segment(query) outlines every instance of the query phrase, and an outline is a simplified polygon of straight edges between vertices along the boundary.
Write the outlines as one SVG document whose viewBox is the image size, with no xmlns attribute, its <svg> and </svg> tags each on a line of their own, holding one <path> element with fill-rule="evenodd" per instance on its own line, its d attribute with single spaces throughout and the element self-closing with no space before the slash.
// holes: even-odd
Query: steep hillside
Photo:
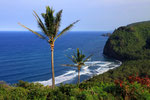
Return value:
<svg viewBox="0 0 150 100">
<path fill-rule="evenodd" d="M 142 22 L 131 24 L 126 26 L 120 27 L 116 30 L 115 30 L 106 43 L 105 48 L 104 46 L 104 51 L 103 53 L 107 56 L 123 61 L 125 60 L 129 60 L 146 59 L 150 59 L 150 21 L 145 21 L 147 22 Z"/>
</svg>

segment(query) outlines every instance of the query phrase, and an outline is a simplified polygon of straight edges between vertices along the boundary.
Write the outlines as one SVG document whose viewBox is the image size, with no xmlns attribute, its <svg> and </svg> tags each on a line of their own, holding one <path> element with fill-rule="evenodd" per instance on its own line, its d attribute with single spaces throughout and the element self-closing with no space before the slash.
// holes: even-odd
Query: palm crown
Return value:
<svg viewBox="0 0 150 100">
<path fill-rule="evenodd" d="M 61 9 L 58 13 L 57 12 L 55 17 L 54 15 L 54 10 L 52 9 L 48 6 L 46 8 L 46 13 L 43 13 L 41 14 L 44 19 L 44 23 L 45 22 L 44 24 L 38 15 L 34 10 L 33 13 L 34 11 L 34 15 L 38 23 L 39 27 L 42 31 L 44 34 L 41 34 L 32 30 L 25 26 L 19 23 L 18 24 L 32 32 L 37 35 L 41 38 L 46 40 L 51 44 L 53 44 L 56 40 L 57 38 L 61 36 L 61 35 L 65 33 L 73 27 L 75 23 L 77 23 L 79 20 L 76 21 L 71 24 L 64 29 L 59 33 L 60 22 L 61 22 L 62 11 Z"/>
<path fill-rule="evenodd" d="M 73 55 L 71 57 L 67 56 L 72 62 L 78 65 L 82 65 L 81 66 L 85 64 L 86 60 L 87 62 L 88 60 L 92 55 L 91 55 L 86 58 L 84 57 L 86 57 L 83 53 L 82 55 L 82 50 L 80 53 L 79 48 L 77 48 L 77 53 L 75 54 L 74 52 Z M 75 65 L 74 64 L 74 66 L 75 66 Z"/>
</svg>

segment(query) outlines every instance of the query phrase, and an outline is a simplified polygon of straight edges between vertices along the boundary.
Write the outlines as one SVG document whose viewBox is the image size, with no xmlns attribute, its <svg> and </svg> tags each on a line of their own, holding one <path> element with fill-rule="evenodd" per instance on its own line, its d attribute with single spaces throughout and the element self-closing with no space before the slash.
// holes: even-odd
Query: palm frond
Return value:
<svg viewBox="0 0 150 100">
<path fill-rule="evenodd" d="M 78 50 L 80 49 L 78 47 L 77 50 L 77 58 L 78 62 L 82 62 L 85 57 L 85 55 L 81 53 L 83 52 Z"/>
<path fill-rule="evenodd" d="M 76 52 L 73 52 L 73 56 L 77 59 L 77 57 L 75 53 Z"/>
<path fill-rule="evenodd" d="M 42 13 L 41 15 L 43 18 L 44 20 L 45 18 L 45 13 Z"/>
<path fill-rule="evenodd" d="M 48 33 L 45 26 L 44 25 L 42 21 L 38 15 L 35 11 L 33 11 L 35 13 L 33 14 L 35 17 L 41 29 L 42 29 L 43 32 L 44 32 L 44 34 L 48 36 Z M 35 15 L 34 15 L 35 14 Z"/>
<path fill-rule="evenodd" d="M 46 13 L 43 13 L 41 14 L 44 19 L 46 28 L 48 35 L 49 36 L 51 37 L 49 38 L 54 37 L 54 21 L 55 17 L 53 16 L 54 10 L 52 9 L 48 6 L 46 8 Z"/>
<path fill-rule="evenodd" d="M 79 57 L 79 61 L 83 61 L 83 60 L 85 57 L 85 55 L 80 55 Z"/>
<path fill-rule="evenodd" d="M 79 59 L 80 53 L 79 48 L 77 48 L 77 56 Z"/>
<path fill-rule="evenodd" d="M 83 63 L 78 64 L 82 66 L 86 64 Z"/>
<path fill-rule="evenodd" d="M 56 36 L 55 29 L 55 25 L 54 21 L 55 23 L 54 10 L 48 6 L 46 8 L 45 21 L 46 27 L 47 25 L 48 32 L 51 37 L 55 37 Z"/>
<path fill-rule="evenodd" d="M 57 34 L 59 30 L 61 20 L 62 14 L 62 10 L 61 10 L 56 14 L 55 23 L 55 33 Z"/>
<path fill-rule="evenodd" d="M 77 63 L 77 60 L 72 58 L 72 57 L 67 56 L 67 55 L 64 56 L 68 57 L 73 63 Z"/>
<path fill-rule="evenodd" d="M 40 38 L 42 39 L 46 39 L 46 37 L 36 32 L 25 26 L 20 23 L 18 23 L 19 25 L 25 28 L 35 34 Z"/>
<path fill-rule="evenodd" d="M 93 56 L 94 55 L 92 55 L 88 56 L 85 60 L 82 61 L 84 62 L 89 61 L 87 60 Z"/>
<path fill-rule="evenodd" d="M 75 24 L 80 21 L 78 20 L 74 22 L 61 31 L 60 34 L 57 35 L 54 41 L 56 41 L 57 37 L 58 38 L 71 29 L 74 25 Z"/>
<path fill-rule="evenodd" d="M 60 65 L 62 66 L 73 67 L 77 67 L 77 65 L 65 64 Z"/>
<path fill-rule="evenodd" d="M 72 55 L 72 60 L 76 63 L 79 61 Z"/>
</svg>

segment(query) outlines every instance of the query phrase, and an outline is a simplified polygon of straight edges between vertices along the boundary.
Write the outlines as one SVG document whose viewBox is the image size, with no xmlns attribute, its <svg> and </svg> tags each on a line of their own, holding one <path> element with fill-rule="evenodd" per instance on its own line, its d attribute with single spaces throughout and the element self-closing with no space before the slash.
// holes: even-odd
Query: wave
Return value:
<svg viewBox="0 0 150 100">
<path fill-rule="evenodd" d="M 67 48 L 67 49 L 63 51 L 67 52 L 65 51 L 75 50 L 72 48 Z"/>
<path fill-rule="evenodd" d="M 95 75 L 98 75 L 108 71 L 108 70 L 113 69 L 120 66 L 122 63 L 119 61 L 112 62 L 104 61 L 88 61 L 90 62 L 86 62 L 85 64 L 86 65 L 81 68 L 80 76 L 85 75 L 89 77 L 89 78 Z M 73 69 L 69 71 L 68 71 L 65 73 L 61 75 L 55 77 L 55 84 L 58 85 L 58 84 L 67 82 L 68 84 L 68 80 L 70 84 L 72 80 L 73 81 L 76 77 L 77 78 L 78 73 L 77 70 Z M 37 81 L 34 83 L 40 83 L 44 85 L 44 86 L 51 85 L 52 85 L 52 79 L 48 79 L 50 80 L 42 81 Z M 95 67 L 96 65 L 96 69 Z"/>
</svg>

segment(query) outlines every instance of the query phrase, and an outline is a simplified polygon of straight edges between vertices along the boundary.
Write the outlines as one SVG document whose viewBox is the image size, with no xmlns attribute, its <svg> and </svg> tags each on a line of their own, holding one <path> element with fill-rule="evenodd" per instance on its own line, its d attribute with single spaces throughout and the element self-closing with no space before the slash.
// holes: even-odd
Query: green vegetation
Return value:
<svg viewBox="0 0 150 100">
<path fill-rule="evenodd" d="M 51 100 L 149 100 L 150 98 L 150 69 L 149 71 L 150 65 L 150 60 L 138 60 L 136 61 L 128 61 L 124 62 L 121 66 L 115 69 L 113 69 L 103 74 L 94 77 L 86 81 L 79 84 L 71 85 L 73 84 L 66 84 L 64 85 L 62 84 L 54 89 L 48 86 L 44 86 L 38 83 L 30 83 L 21 81 L 18 83 L 14 85 L 10 86 L 8 85 L 4 82 L 0 82 L 0 100 Z"/>
<path fill-rule="evenodd" d="M 117 81 L 108 83 L 98 82 L 83 82 L 83 83 L 79 85 L 75 85 L 65 84 L 66 85 L 61 84 L 60 86 L 53 89 L 47 86 L 45 88 L 43 85 L 36 83 L 30 83 L 21 81 L 18 83 L 14 85 L 14 87 L 4 84 L 0 84 L 0 100 L 149 100 L 150 98 L 150 87 L 146 84 L 142 83 L 138 83 L 138 81 L 137 80 L 130 82 L 129 80 L 125 80 L 123 81 Z M 143 78 L 148 80 L 144 81 L 145 82 L 149 82 L 150 84 L 150 78 Z"/>
<path fill-rule="evenodd" d="M 137 23 L 129 25 L 125 27 L 121 27 L 114 31 L 113 35 L 111 35 L 106 44 L 104 50 L 104 54 L 107 54 L 106 55 L 123 61 L 123 64 L 119 67 L 111 70 L 103 74 L 96 76 L 92 78 L 79 84 L 66 84 L 64 85 L 62 84 L 54 89 L 51 89 L 54 87 L 44 86 L 38 83 L 30 83 L 21 81 L 18 83 L 14 85 L 10 86 L 8 85 L 4 82 L 0 82 L 0 100 L 150 100 L 150 49 L 150 36 L 150 22 L 140 22 L 142 23 Z M 78 48 L 77 51 L 77 55 L 74 54 L 70 59 L 76 64 L 81 65 L 83 65 L 85 56 L 81 53 L 81 55 Z M 69 66 L 73 66 L 75 65 L 71 65 Z"/>
<path fill-rule="evenodd" d="M 150 59 L 150 21 L 146 21 L 148 22 L 143 22 L 131 24 L 127 26 L 118 28 L 119 29 L 115 30 L 108 40 L 104 48 L 104 54 L 108 56 L 122 61 L 127 60 L 147 59 Z"/>
<path fill-rule="evenodd" d="M 119 80 L 123 80 L 125 79 L 129 76 L 138 74 L 140 77 L 145 77 L 147 74 L 150 78 L 150 60 L 138 60 L 136 61 L 127 61 L 123 63 L 120 67 L 110 70 L 107 72 L 103 74 L 99 75 L 96 76 L 88 80 L 87 82 L 106 82 L 104 83 L 110 82 L 114 82 L 114 80 L 121 79 Z"/>
<path fill-rule="evenodd" d="M 76 67 L 78 68 L 78 83 L 80 83 L 80 70 L 83 65 L 85 65 L 85 62 L 93 55 L 91 55 L 86 58 L 85 59 L 85 55 L 81 53 L 83 52 L 81 51 L 80 53 L 79 48 L 77 48 L 77 53 L 75 54 L 74 52 L 73 55 L 71 57 L 67 56 L 74 64 L 75 65 L 67 64 L 63 64 L 63 66 Z"/>
<path fill-rule="evenodd" d="M 64 29 L 59 33 L 60 22 L 61 22 L 62 11 L 61 9 L 58 13 L 57 12 L 55 17 L 54 15 L 54 10 L 52 9 L 48 6 L 46 8 L 46 13 L 43 13 L 41 14 L 45 22 L 44 24 L 36 12 L 34 10 L 34 15 L 38 23 L 39 28 L 41 29 L 43 34 L 38 33 L 21 24 L 20 23 L 18 24 L 35 34 L 40 38 L 46 40 L 49 44 L 51 48 L 51 59 L 52 75 L 52 85 L 53 89 L 55 86 L 55 82 L 54 67 L 54 44 L 57 38 L 58 38 L 71 29 L 78 21 L 75 22 L 71 24 Z"/>
</svg>

